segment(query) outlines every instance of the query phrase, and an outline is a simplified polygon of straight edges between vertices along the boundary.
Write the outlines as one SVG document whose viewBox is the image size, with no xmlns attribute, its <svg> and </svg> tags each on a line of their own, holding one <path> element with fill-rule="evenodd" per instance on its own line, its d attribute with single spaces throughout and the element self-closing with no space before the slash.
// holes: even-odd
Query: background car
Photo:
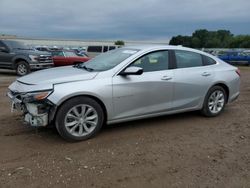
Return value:
<svg viewBox="0 0 250 188">
<path fill-rule="evenodd" d="M 81 56 L 77 55 L 74 51 L 66 50 L 57 50 L 55 51 L 51 51 L 51 53 L 53 57 L 54 66 L 62 66 L 73 65 L 88 61 L 90 58 L 87 56 L 83 54 Z"/>
<path fill-rule="evenodd" d="M 11 40 L 0 40 L 0 68 L 8 69 L 12 69 L 15 70 L 18 76 L 22 76 L 27 74 L 31 72 L 33 70 L 38 70 L 43 69 L 50 68 L 54 66 L 52 60 L 51 54 L 47 52 L 38 51 L 33 49 L 26 45 L 20 42 Z"/>
<path fill-rule="evenodd" d="M 242 51 L 244 52 L 240 51 L 239 52 L 237 51 L 225 51 L 227 52 L 223 52 L 218 55 L 219 58 L 226 62 L 230 64 L 237 65 L 245 65 L 249 66 L 250 64 L 250 53 L 246 52 L 248 51 Z"/>
<path fill-rule="evenodd" d="M 99 45 L 99 46 L 97 45 L 95 46 L 88 46 L 86 50 L 86 54 L 90 57 L 94 57 L 100 54 L 108 51 L 113 50 L 120 47 L 121 46 L 111 45 L 113 46 L 108 46 L 104 45 L 106 46 Z"/>
</svg>

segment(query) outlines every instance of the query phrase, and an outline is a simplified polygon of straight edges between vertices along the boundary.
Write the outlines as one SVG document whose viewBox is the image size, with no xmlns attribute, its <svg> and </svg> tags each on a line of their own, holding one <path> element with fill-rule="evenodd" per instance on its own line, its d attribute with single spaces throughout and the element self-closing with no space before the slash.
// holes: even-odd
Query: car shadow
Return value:
<svg viewBox="0 0 250 188">
<path fill-rule="evenodd" d="M 195 112 L 188 112 L 170 115 L 160 116 L 156 117 L 130 121 L 126 122 L 113 124 L 109 125 L 104 125 L 99 134 L 100 138 L 102 137 L 102 134 L 109 137 L 110 136 L 114 134 L 119 134 L 119 132 L 123 131 L 127 131 L 135 129 L 139 129 L 143 127 L 147 128 L 152 127 L 162 126 L 163 122 L 166 126 L 172 122 L 178 121 L 180 120 L 185 122 L 191 120 L 189 119 L 199 118 L 201 114 L 197 111 L 193 111 Z M 31 128 L 33 129 L 32 134 L 34 134 L 37 136 L 47 140 L 46 142 L 55 142 L 59 143 L 66 142 L 59 135 L 54 125 L 49 126 L 51 127 L 45 127 Z"/>
<path fill-rule="evenodd" d="M 4 69 L 0 69 L 0 75 L 5 76 L 16 76 L 16 72 L 12 70 Z"/>
<path fill-rule="evenodd" d="M 116 130 L 119 131 L 125 129 L 131 129 L 143 127 L 147 127 L 161 125 L 162 123 L 166 123 L 171 122 L 178 120 L 183 119 L 186 121 L 187 121 L 196 117 L 199 118 L 199 116 L 201 116 L 199 111 L 193 111 L 191 112 L 187 112 L 169 115 L 160 116 L 149 118 L 142 119 L 119 123 L 109 125 L 105 125 L 102 130 L 104 132 L 112 130 Z"/>
</svg>

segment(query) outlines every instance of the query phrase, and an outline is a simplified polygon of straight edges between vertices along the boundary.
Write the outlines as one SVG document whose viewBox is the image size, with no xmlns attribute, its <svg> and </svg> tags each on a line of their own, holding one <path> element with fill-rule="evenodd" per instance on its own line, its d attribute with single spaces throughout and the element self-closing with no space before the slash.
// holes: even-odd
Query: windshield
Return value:
<svg viewBox="0 0 250 188">
<path fill-rule="evenodd" d="M 4 41 L 4 42 L 9 48 L 14 49 L 29 49 L 29 47 L 28 47 L 22 43 L 21 42 L 13 41 Z"/>
<path fill-rule="evenodd" d="M 117 65 L 137 52 L 139 51 L 135 49 L 121 48 L 120 49 L 112 50 L 97 56 L 94 58 L 78 66 L 80 68 L 87 68 L 88 70 L 97 71 L 103 71 L 111 69 Z"/>
<path fill-rule="evenodd" d="M 67 57 L 79 57 L 75 52 L 71 51 L 66 51 L 64 52 Z"/>
<path fill-rule="evenodd" d="M 64 57 L 64 55 L 63 51 L 51 51 L 52 56 L 60 56 Z"/>
</svg>

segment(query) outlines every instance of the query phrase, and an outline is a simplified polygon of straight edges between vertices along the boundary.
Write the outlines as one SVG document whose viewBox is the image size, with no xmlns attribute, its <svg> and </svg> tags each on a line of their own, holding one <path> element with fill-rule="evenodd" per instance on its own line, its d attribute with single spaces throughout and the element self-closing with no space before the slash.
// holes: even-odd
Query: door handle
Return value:
<svg viewBox="0 0 250 188">
<path fill-rule="evenodd" d="M 203 71 L 202 76 L 205 76 L 206 77 L 211 75 L 211 73 L 205 72 L 204 73 Z"/>
<path fill-rule="evenodd" d="M 168 76 L 164 76 L 160 79 L 163 80 L 171 80 L 173 78 Z"/>
</svg>

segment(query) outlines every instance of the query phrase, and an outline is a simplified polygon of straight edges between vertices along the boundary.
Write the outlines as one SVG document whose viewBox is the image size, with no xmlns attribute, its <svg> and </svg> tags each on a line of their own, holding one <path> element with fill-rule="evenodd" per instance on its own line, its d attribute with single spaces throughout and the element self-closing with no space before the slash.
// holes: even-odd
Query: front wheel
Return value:
<svg viewBox="0 0 250 188">
<path fill-rule="evenodd" d="M 205 98 L 202 110 L 202 112 L 205 116 L 209 117 L 213 117 L 219 115 L 224 109 L 226 103 L 227 97 L 225 90 L 220 86 L 213 86 L 208 92 Z"/>
<path fill-rule="evenodd" d="M 103 124 L 104 120 L 104 114 L 102 108 L 99 103 L 91 98 L 85 97 L 78 97 L 71 99 L 64 103 L 58 110 L 55 123 L 56 123 L 56 127 L 60 135 L 65 139 L 69 141 L 78 141 L 85 140 L 89 138 L 94 136 L 101 128 Z"/>
<path fill-rule="evenodd" d="M 24 61 L 21 61 L 17 63 L 16 68 L 16 72 L 18 76 L 23 76 L 29 73 L 30 73 L 30 67 L 28 63 Z"/>
</svg>

